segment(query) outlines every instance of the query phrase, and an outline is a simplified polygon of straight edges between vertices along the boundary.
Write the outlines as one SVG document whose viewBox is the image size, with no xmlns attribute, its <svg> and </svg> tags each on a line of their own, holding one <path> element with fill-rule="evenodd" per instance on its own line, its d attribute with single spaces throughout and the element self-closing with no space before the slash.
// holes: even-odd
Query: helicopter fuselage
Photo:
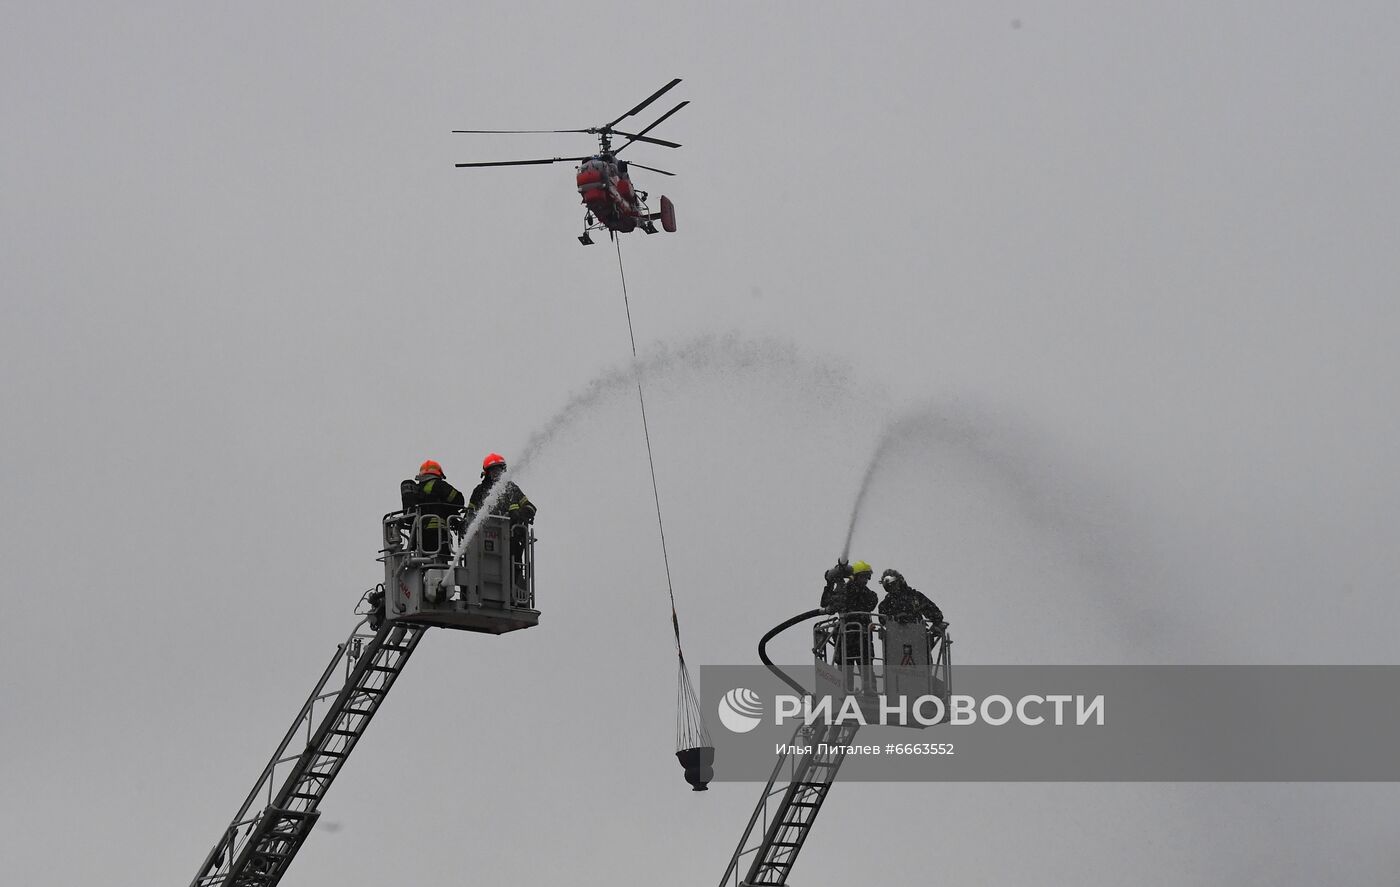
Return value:
<svg viewBox="0 0 1400 887">
<path fill-rule="evenodd" d="M 639 226 L 649 224 L 649 214 L 644 203 L 645 194 L 634 189 L 625 161 L 620 162 L 605 154 L 587 159 L 579 166 L 576 176 L 576 185 L 582 201 L 602 228 L 621 233 L 631 232 Z"/>
</svg>

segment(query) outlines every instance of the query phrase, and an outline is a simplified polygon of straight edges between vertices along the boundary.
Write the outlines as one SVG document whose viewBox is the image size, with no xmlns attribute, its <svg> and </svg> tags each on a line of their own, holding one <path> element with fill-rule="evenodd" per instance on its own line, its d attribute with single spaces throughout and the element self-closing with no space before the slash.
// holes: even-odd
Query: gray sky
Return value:
<svg viewBox="0 0 1400 887">
<path fill-rule="evenodd" d="M 860 476 L 890 418 L 916 416 L 877 474 L 852 554 L 902 571 L 943 606 L 967 662 L 1394 663 L 1400 462 L 1396 388 L 1400 13 L 1393 4 L 727 4 L 51 4 L 11 5 L 0 33 L 0 185 L 3 546 L 12 606 L 0 630 L 0 835 L 13 883 L 185 883 L 234 810 L 374 582 L 379 515 L 395 507 L 397 482 L 430 455 L 464 486 L 487 450 L 516 453 L 594 379 L 627 369 L 628 341 L 611 247 L 576 245 L 581 216 L 568 166 L 456 171 L 453 162 L 584 154 L 587 137 L 450 135 L 452 128 L 580 128 L 609 120 L 676 75 L 691 105 L 657 131 L 685 148 L 633 147 L 634 160 L 681 174 L 636 178 L 676 202 L 681 232 L 623 242 L 639 344 L 651 356 L 648 405 L 688 657 L 698 663 L 748 663 L 765 628 L 816 603 L 821 571 L 839 551 Z M 336 786 L 287 884 L 621 883 L 718 881 L 759 786 L 687 792 L 671 754 L 674 666 L 635 392 L 607 387 L 561 425 L 519 482 L 539 505 L 541 627 L 503 638 L 431 633 Z M 967 883 L 1368 883 L 1394 873 L 1397 794 L 1391 785 L 919 785 L 840 785 L 798 867 L 801 884 L 944 876 Z"/>
</svg>

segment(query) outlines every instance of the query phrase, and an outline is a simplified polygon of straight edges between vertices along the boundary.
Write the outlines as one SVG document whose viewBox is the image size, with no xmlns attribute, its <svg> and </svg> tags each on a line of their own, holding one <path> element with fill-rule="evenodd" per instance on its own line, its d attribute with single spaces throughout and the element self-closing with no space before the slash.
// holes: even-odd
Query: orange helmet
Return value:
<svg viewBox="0 0 1400 887">
<path fill-rule="evenodd" d="M 506 463 L 504 457 L 497 453 L 490 453 L 483 459 L 483 473 L 494 466 L 506 467 Z"/>
<path fill-rule="evenodd" d="M 421 465 L 419 470 L 419 474 L 433 474 L 439 477 L 445 477 L 442 467 L 437 461 L 429 459 L 424 461 Z"/>
</svg>

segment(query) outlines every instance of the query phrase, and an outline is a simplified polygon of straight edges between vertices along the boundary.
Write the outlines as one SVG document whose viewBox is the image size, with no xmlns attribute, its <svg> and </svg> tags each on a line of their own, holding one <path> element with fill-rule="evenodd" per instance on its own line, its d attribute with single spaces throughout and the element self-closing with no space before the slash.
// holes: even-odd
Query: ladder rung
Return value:
<svg viewBox="0 0 1400 887">
<path fill-rule="evenodd" d="M 333 735 L 356 737 L 362 735 L 360 731 L 353 731 L 337 729 L 334 729 L 329 732 Z"/>
<path fill-rule="evenodd" d="M 388 673 L 396 673 L 399 669 L 391 666 L 371 665 L 368 670 Z"/>
<path fill-rule="evenodd" d="M 313 793 L 297 792 L 293 792 L 290 797 L 312 800 L 318 799 L 319 795 Z"/>
<path fill-rule="evenodd" d="M 373 710 L 361 709 L 357 709 L 345 708 L 342 713 L 363 716 L 369 716 L 373 714 Z"/>
</svg>

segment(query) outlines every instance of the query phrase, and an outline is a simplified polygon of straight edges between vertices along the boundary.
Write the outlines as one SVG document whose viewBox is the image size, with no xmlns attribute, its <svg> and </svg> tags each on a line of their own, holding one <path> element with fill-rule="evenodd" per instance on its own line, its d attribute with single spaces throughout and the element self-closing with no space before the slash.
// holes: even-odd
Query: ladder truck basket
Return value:
<svg viewBox="0 0 1400 887">
<path fill-rule="evenodd" d="M 813 649 L 817 679 L 815 691 L 818 696 L 831 695 L 837 711 L 847 696 L 854 696 L 868 722 L 878 722 L 881 696 L 891 699 L 906 697 L 906 707 L 922 696 L 936 696 L 943 700 L 946 713 L 951 691 L 951 640 L 946 633 L 946 623 L 931 625 L 920 619 L 909 622 L 900 622 L 875 613 L 843 613 L 819 621 L 813 628 Z M 908 719 L 907 726 L 922 727 L 915 719 Z"/>
<path fill-rule="evenodd" d="M 508 517 L 494 514 L 484 518 L 475 534 L 466 540 L 460 559 L 454 563 L 452 554 L 468 524 L 458 515 L 447 520 L 447 532 L 424 531 L 425 521 L 441 520 L 430 515 L 399 511 L 385 515 L 382 522 L 384 547 L 379 558 L 385 567 L 385 617 L 387 621 L 497 634 L 535 626 L 539 618 L 534 595 L 534 535 L 532 526 L 517 527 L 514 539 Z"/>
</svg>

